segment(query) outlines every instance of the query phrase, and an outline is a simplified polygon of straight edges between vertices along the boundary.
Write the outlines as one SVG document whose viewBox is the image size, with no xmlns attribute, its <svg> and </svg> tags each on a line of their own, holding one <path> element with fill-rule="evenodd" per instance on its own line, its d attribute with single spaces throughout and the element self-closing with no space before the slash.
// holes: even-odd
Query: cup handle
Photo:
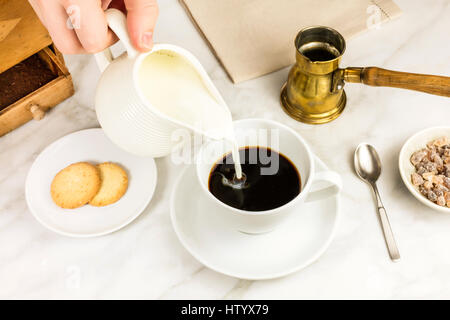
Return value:
<svg viewBox="0 0 450 320">
<path fill-rule="evenodd" d="M 128 58 L 134 59 L 139 53 L 132 44 L 128 33 L 126 16 L 119 10 L 115 9 L 108 9 L 105 13 L 108 24 L 111 29 L 117 36 L 126 48 Z M 113 61 L 113 57 L 110 48 L 106 48 L 105 50 L 99 53 L 95 54 L 95 58 L 98 66 L 101 72 L 103 72 L 109 64 L 109 63 Z"/>
<path fill-rule="evenodd" d="M 310 192 L 307 196 L 305 202 L 309 202 L 321 200 L 335 195 L 341 191 L 342 187 L 342 180 L 339 174 L 333 171 L 323 171 L 315 174 L 313 184 L 320 182 L 324 182 L 326 185 L 317 190 Z"/>
</svg>

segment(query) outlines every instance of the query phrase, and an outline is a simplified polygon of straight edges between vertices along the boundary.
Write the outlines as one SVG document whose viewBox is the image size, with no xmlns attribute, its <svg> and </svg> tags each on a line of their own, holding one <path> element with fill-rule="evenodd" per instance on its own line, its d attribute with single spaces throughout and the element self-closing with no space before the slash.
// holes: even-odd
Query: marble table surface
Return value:
<svg viewBox="0 0 450 320">
<path fill-rule="evenodd" d="M 235 119 L 255 117 L 269 118 L 289 125 L 306 138 L 313 150 L 329 167 L 342 175 L 344 182 L 342 195 L 340 223 L 334 240 L 320 259 L 302 271 L 280 279 L 265 281 L 245 281 L 225 276 L 202 266 L 179 244 L 171 225 L 169 215 L 169 197 L 180 168 L 167 159 L 157 159 L 159 180 L 154 198 L 140 217 L 124 229 L 106 236 L 87 239 L 74 239 L 58 235 L 41 226 L 28 211 L 24 195 L 24 185 L 27 173 L 36 156 L 51 142 L 71 132 L 98 126 L 92 100 L 99 73 L 92 56 L 67 56 L 66 61 L 73 76 L 76 94 L 55 108 L 40 122 L 31 122 L 0 139 L 0 298 L 30 298 L 92 299 L 128 298 L 147 299 L 223 298 L 272 299 L 329 299 L 373 298 L 377 299 L 418 298 L 450 298 L 450 215 L 435 212 L 419 203 L 407 190 L 401 180 L 397 165 L 399 151 L 405 140 L 418 130 L 439 125 L 449 125 L 450 99 L 404 90 L 347 84 L 348 103 L 344 115 L 327 125 L 311 126 L 294 121 L 283 112 L 278 103 L 279 90 L 287 75 L 287 68 L 263 77 L 236 85 L 232 84 L 177 0 L 160 1 L 160 17 L 156 33 L 156 41 L 177 44 L 193 52 L 202 63 L 229 105 Z M 397 0 L 404 13 L 401 17 L 349 40 L 342 66 L 377 66 L 420 73 L 450 75 L 450 0 Z M 352 163 L 353 150 L 363 140 L 378 148 L 384 167 L 379 186 L 403 258 L 396 264 L 389 260 L 370 189 L 354 175 Z"/>
</svg>

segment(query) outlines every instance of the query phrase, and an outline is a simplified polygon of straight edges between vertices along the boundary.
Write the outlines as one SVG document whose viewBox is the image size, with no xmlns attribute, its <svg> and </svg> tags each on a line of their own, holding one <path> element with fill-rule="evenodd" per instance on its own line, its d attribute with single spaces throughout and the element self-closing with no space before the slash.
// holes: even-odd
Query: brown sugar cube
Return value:
<svg viewBox="0 0 450 320">
<path fill-rule="evenodd" d="M 434 176 L 436 175 L 432 172 L 426 172 L 422 175 L 423 179 L 424 179 L 428 181 L 432 181 Z"/>
<path fill-rule="evenodd" d="M 418 151 L 414 153 L 413 153 L 410 159 L 411 162 L 414 166 L 421 162 L 422 162 L 423 159 L 428 155 L 428 151 L 425 149 L 423 149 Z"/>
<path fill-rule="evenodd" d="M 424 179 L 419 174 L 415 173 L 414 172 L 411 176 L 411 180 L 413 185 L 416 186 L 422 185 L 424 183 Z"/>
<path fill-rule="evenodd" d="M 433 185 L 434 184 L 430 181 L 425 181 L 425 183 L 423 185 L 425 189 L 430 190 L 432 189 Z"/>
<path fill-rule="evenodd" d="M 449 144 L 449 141 L 447 137 L 442 137 L 437 139 L 433 141 L 432 140 L 432 144 L 437 147 L 441 147 L 446 145 Z"/>
<path fill-rule="evenodd" d="M 439 175 L 439 176 L 434 175 L 431 180 L 433 184 L 434 183 L 436 185 L 443 185 L 444 181 L 442 176 Z"/>
</svg>

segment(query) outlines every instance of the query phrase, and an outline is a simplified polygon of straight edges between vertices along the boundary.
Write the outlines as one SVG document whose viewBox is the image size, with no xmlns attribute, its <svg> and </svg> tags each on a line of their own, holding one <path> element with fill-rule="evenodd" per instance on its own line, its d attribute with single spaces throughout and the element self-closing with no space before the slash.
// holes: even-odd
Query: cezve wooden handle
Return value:
<svg viewBox="0 0 450 320">
<path fill-rule="evenodd" d="M 344 70 L 344 80 L 348 82 L 358 82 L 373 86 L 378 86 L 393 87 L 419 91 L 431 94 L 450 97 L 450 77 L 402 72 L 388 70 L 376 67 L 355 68 L 351 67 Z"/>
</svg>

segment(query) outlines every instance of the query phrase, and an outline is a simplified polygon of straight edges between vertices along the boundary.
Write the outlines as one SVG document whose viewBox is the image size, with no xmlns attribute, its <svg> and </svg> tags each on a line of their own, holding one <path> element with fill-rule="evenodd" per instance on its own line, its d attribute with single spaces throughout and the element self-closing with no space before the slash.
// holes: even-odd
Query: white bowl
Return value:
<svg viewBox="0 0 450 320">
<path fill-rule="evenodd" d="M 407 140 L 400 151 L 399 160 L 399 168 L 402 179 L 409 191 L 421 202 L 425 205 L 433 209 L 443 212 L 450 213 L 450 208 L 437 205 L 426 198 L 419 192 L 418 188 L 413 185 L 411 181 L 411 174 L 415 172 L 415 169 L 410 160 L 411 155 L 416 151 L 426 147 L 426 144 L 432 140 L 445 136 L 450 137 L 450 127 L 432 127 L 419 132 L 415 134 Z"/>
</svg>

